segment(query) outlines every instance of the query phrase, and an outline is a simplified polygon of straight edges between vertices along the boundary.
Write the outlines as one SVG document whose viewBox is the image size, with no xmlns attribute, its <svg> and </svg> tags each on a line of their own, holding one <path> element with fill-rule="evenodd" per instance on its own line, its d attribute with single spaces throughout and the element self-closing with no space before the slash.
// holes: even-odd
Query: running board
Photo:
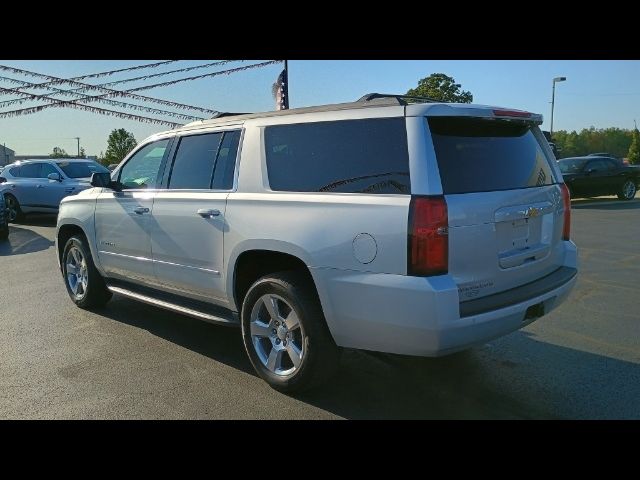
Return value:
<svg viewBox="0 0 640 480">
<path fill-rule="evenodd" d="M 175 303 L 153 297 L 148 294 L 139 293 L 122 287 L 111 285 L 106 286 L 111 292 L 151 305 L 212 323 L 220 325 L 235 326 L 239 326 L 239 320 L 236 314 L 230 311 L 221 312 L 216 315 Z M 212 305 L 212 309 L 217 308 Z"/>
</svg>

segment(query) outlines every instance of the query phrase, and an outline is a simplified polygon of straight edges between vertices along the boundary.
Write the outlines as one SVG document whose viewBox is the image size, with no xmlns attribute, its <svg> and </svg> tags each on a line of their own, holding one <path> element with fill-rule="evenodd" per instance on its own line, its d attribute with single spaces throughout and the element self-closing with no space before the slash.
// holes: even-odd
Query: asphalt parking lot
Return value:
<svg viewBox="0 0 640 480">
<path fill-rule="evenodd" d="M 350 351 L 344 354 L 339 374 L 325 389 L 290 398 L 272 390 L 254 374 L 245 355 L 238 330 L 216 326 L 116 297 L 102 310 L 92 313 L 77 309 L 68 298 L 56 264 L 53 241 L 55 218 L 50 216 L 30 217 L 25 224 L 11 226 L 10 242 L 0 245 L 0 418 L 107 419 L 385 419 L 393 418 L 500 419 L 640 419 L 640 198 L 630 202 L 602 199 L 574 201 L 572 235 L 580 250 L 580 277 L 570 299 L 554 312 L 522 330 L 469 351 L 438 359 L 414 358 Z"/>
</svg>

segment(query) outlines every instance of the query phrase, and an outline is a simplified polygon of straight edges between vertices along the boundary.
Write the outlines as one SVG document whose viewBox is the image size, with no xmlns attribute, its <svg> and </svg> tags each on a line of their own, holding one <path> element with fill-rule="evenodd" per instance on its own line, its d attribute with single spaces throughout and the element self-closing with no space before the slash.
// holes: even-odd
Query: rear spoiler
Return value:
<svg viewBox="0 0 640 480">
<path fill-rule="evenodd" d="M 462 117 L 466 116 L 491 120 L 508 120 L 532 123 L 538 125 L 543 124 L 543 115 L 521 110 L 510 109 L 499 107 L 479 105 L 461 104 L 415 104 L 406 106 L 406 116 L 453 116 Z"/>
</svg>

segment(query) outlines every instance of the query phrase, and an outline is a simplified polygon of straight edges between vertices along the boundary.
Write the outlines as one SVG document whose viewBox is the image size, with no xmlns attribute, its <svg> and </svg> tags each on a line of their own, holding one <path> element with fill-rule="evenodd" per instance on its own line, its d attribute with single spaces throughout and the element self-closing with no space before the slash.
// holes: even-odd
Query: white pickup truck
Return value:
<svg viewBox="0 0 640 480">
<path fill-rule="evenodd" d="M 57 224 L 57 251 L 64 281 L 71 298 L 81 309 L 103 306 L 114 293 L 215 323 L 240 326 L 247 353 L 258 374 L 277 390 L 294 391 L 317 385 L 335 371 L 342 347 L 411 355 L 436 356 L 454 352 L 519 329 L 560 305 L 577 281 L 577 250 L 570 238 L 570 197 L 547 142 L 539 129 L 541 116 L 522 111 L 476 105 L 410 101 L 404 97 L 372 94 L 352 103 L 237 116 L 197 122 L 147 138 L 110 174 L 94 174 L 92 188 L 62 201 Z"/>
</svg>

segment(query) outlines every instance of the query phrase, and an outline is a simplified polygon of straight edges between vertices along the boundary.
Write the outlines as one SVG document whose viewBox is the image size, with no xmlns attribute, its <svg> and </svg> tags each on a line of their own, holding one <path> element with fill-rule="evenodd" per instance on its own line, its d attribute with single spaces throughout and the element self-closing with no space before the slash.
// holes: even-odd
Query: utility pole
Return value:
<svg viewBox="0 0 640 480">
<path fill-rule="evenodd" d="M 289 109 L 290 104 L 289 93 L 290 92 L 289 85 L 289 79 L 288 64 L 288 60 L 284 60 L 284 66 L 286 83 L 286 87 L 285 91 L 286 95 L 286 99 L 285 108 Z"/>
<path fill-rule="evenodd" d="M 552 93 L 551 110 L 551 119 L 550 132 L 550 136 L 552 139 L 553 131 L 554 108 L 555 100 L 555 86 L 557 82 L 561 82 L 566 81 L 566 77 L 557 77 L 553 79 Z"/>
<path fill-rule="evenodd" d="M 72 137 L 75 138 L 77 141 L 77 158 L 80 158 L 80 137 Z"/>
</svg>

